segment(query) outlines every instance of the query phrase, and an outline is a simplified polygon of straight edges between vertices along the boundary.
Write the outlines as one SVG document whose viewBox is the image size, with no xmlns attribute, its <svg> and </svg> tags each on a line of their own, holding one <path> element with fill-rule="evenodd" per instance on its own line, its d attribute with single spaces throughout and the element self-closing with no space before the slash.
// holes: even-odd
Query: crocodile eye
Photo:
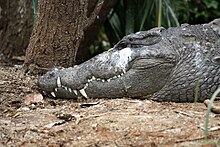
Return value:
<svg viewBox="0 0 220 147">
<path fill-rule="evenodd" d="M 127 42 L 123 41 L 122 41 L 119 46 L 122 48 L 126 48 L 128 44 Z"/>
<path fill-rule="evenodd" d="M 127 47 L 128 46 L 128 42 L 125 40 L 121 40 L 121 41 L 117 43 L 114 47 L 115 49 L 120 50 Z"/>
</svg>

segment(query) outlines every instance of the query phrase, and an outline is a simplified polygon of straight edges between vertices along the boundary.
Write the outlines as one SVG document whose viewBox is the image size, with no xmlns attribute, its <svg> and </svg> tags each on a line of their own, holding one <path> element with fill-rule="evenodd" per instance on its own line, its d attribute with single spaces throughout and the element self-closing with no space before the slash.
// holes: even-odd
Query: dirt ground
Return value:
<svg viewBox="0 0 220 147">
<path fill-rule="evenodd" d="M 23 75 L 21 71 L 21 65 L 14 65 L 10 66 L 0 63 L 0 146 L 48 146 L 52 147 L 63 146 L 153 146 L 215 146 L 220 145 L 220 114 L 211 113 L 209 117 L 209 126 L 211 129 L 209 132 L 209 143 L 205 143 L 204 128 L 205 122 L 206 106 L 202 103 L 178 103 L 158 102 L 147 100 L 142 100 L 125 98 L 121 99 L 92 99 L 84 100 L 80 99 L 76 100 L 53 99 L 49 96 L 41 93 L 36 85 L 36 81 L 37 77 L 29 75 Z"/>
</svg>

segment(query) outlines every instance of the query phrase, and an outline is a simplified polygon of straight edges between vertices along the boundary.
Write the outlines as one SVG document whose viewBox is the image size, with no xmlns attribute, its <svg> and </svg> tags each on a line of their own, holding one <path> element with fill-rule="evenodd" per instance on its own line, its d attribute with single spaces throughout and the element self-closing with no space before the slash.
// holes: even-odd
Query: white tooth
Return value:
<svg viewBox="0 0 220 147">
<path fill-rule="evenodd" d="M 96 80 L 98 81 L 102 79 L 98 78 Z"/>
<path fill-rule="evenodd" d="M 68 90 L 71 94 L 72 93 L 72 89 L 70 88 L 68 88 Z"/>
<path fill-rule="evenodd" d="M 85 98 L 89 98 L 88 97 L 84 89 L 79 90 L 79 91 Z"/>
<path fill-rule="evenodd" d="M 91 82 L 90 78 L 89 80 L 88 78 L 88 83 Z"/>
<path fill-rule="evenodd" d="M 93 76 L 92 75 L 92 80 L 93 80 L 97 79 Z"/>
<path fill-rule="evenodd" d="M 87 83 L 85 85 L 87 88 L 89 84 Z"/>
<path fill-rule="evenodd" d="M 78 96 L 77 90 L 73 90 L 76 96 L 77 94 Z"/>
<path fill-rule="evenodd" d="M 58 90 L 56 87 L 55 89 L 56 93 Z"/>
<path fill-rule="evenodd" d="M 86 89 L 88 86 L 88 84 L 86 83 L 83 89 Z"/>
<path fill-rule="evenodd" d="M 67 91 L 69 89 L 66 87 L 63 88 Z"/>
<path fill-rule="evenodd" d="M 123 76 L 124 73 L 119 74 L 122 76 Z"/>
<path fill-rule="evenodd" d="M 104 78 L 103 80 L 102 78 L 102 82 L 105 82 Z"/>
<path fill-rule="evenodd" d="M 116 76 L 119 78 L 120 78 L 120 75 Z"/>
<path fill-rule="evenodd" d="M 107 82 L 110 82 L 111 80 L 112 79 L 107 79 Z"/>
<path fill-rule="evenodd" d="M 126 73 L 125 69 L 123 69 L 123 73 Z"/>
<path fill-rule="evenodd" d="M 117 76 L 114 76 L 113 79 L 117 78 Z"/>
<path fill-rule="evenodd" d="M 57 97 L 56 96 L 54 92 L 51 92 L 51 94 L 53 97 Z"/>
<path fill-rule="evenodd" d="M 57 79 L 57 86 L 59 87 L 63 86 L 61 84 L 61 80 L 59 76 Z"/>
</svg>

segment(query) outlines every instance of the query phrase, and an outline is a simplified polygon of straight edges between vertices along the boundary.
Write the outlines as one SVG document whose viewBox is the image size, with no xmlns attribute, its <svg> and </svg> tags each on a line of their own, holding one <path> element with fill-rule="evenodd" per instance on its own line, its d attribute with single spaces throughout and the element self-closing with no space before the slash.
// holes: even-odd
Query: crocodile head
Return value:
<svg viewBox="0 0 220 147">
<path fill-rule="evenodd" d="M 43 91 L 50 92 L 55 97 L 65 98 L 90 97 L 113 97 L 111 98 L 128 96 L 131 97 L 140 97 L 154 93 L 163 87 L 170 75 L 177 62 L 176 63 L 177 57 L 167 38 L 161 36 L 163 29 L 153 29 L 146 32 L 140 32 L 126 36 L 111 49 L 108 51 L 98 55 L 83 63 L 74 67 L 66 68 L 54 68 L 38 79 L 38 85 Z"/>
</svg>

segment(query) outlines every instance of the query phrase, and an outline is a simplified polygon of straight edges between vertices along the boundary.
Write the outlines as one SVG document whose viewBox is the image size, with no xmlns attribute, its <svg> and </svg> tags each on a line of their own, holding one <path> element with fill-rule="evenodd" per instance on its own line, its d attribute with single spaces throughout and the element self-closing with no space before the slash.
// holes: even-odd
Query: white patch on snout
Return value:
<svg viewBox="0 0 220 147">
<path fill-rule="evenodd" d="M 131 55 L 132 55 L 132 51 L 131 48 L 127 48 L 129 47 L 125 48 L 114 53 L 112 54 L 116 54 L 120 57 L 119 58 L 116 62 L 117 63 L 116 66 L 117 67 L 124 71 L 125 71 L 126 67 L 126 66 L 128 63 L 129 62 L 132 60 Z"/>
<path fill-rule="evenodd" d="M 105 52 L 102 54 L 100 54 L 97 60 L 97 63 L 99 63 L 99 69 L 104 69 L 105 71 L 107 67 L 108 69 L 108 71 L 112 71 L 112 70 L 116 72 L 126 72 L 126 67 L 128 63 L 128 62 L 132 60 L 132 56 L 131 58 L 133 51 L 132 52 L 131 48 L 126 47 L 128 48 L 126 48 L 119 50 L 115 50 L 112 52 Z"/>
</svg>

